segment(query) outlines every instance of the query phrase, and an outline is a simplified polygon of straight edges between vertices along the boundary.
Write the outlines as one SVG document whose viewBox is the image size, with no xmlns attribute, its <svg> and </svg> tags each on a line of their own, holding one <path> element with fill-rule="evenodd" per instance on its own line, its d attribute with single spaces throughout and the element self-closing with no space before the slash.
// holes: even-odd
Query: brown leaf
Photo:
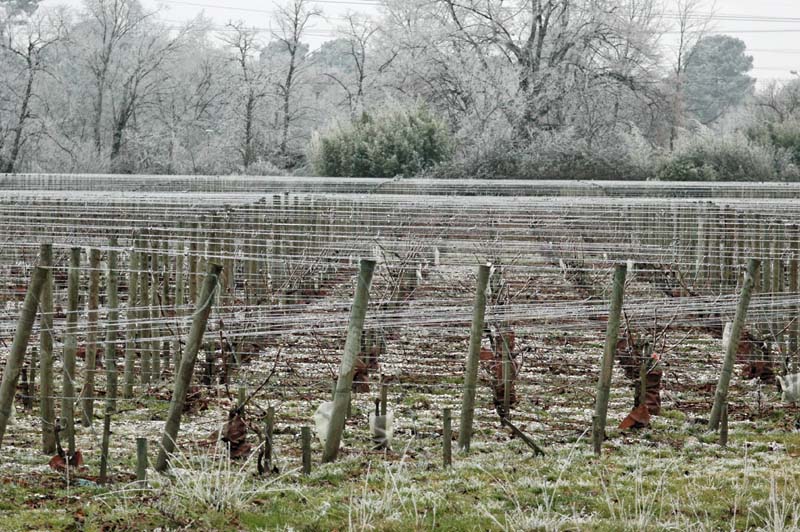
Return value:
<svg viewBox="0 0 800 532">
<path fill-rule="evenodd" d="M 640 405 L 632 410 L 630 414 L 620 423 L 619 428 L 623 430 L 631 428 L 641 428 L 647 426 L 650 420 L 650 414 L 646 405 Z"/>
</svg>

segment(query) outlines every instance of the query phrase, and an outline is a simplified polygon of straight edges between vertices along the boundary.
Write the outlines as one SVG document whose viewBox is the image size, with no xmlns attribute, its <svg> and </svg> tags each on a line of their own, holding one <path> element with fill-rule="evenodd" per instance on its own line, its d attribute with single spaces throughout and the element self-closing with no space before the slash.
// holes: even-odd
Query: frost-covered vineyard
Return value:
<svg viewBox="0 0 800 532">
<path fill-rule="evenodd" d="M 209 266 L 218 263 L 222 269 L 176 443 L 187 454 L 208 452 L 196 447 L 228 420 L 228 412 L 244 397 L 245 442 L 255 448 L 261 442 L 268 408 L 274 408 L 274 454 L 281 471 L 301 466 L 301 426 L 313 426 L 312 415 L 328 399 L 341 362 L 361 258 L 376 262 L 355 375 L 352 411 L 345 428 L 340 457 L 373 456 L 367 418 L 383 388 L 394 416 L 395 445 L 386 458 L 431 459 L 441 454 L 443 409 L 452 408 L 455 450 L 479 266 L 490 263 L 474 425 L 473 444 L 501 449 L 519 439 L 500 424 L 499 412 L 546 450 L 578 440 L 588 448 L 616 265 L 627 266 L 620 339 L 659 353 L 664 373 L 661 389 L 662 409 L 684 413 L 688 419 L 708 420 L 724 356 L 723 330 L 734 318 L 749 258 L 761 260 L 731 383 L 729 415 L 732 424 L 767 418 L 781 408 L 773 377 L 798 369 L 800 222 L 800 187 L 788 185 L 514 182 L 116 176 L 15 176 L 0 177 L 0 281 L 2 358 L 5 362 L 34 266 L 42 263 L 42 244 L 52 244 L 54 383 L 43 387 L 41 322 L 37 317 L 16 392 L 16 422 L 7 428 L 1 454 L 41 449 L 52 437 L 52 415 L 64 417 L 63 405 L 74 404 L 76 442 L 94 478 L 99 460 L 109 365 L 104 352 L 109 306 L 107 291 L 109 267 L 118 277 L 119 335 L 114 356 L 119 400 L 111 420 L 109 467 L 111 481 L 128 482 L 134 472 L 133 437 L 147 437 L 154 463 L 175 380 L 175 365 L 184 352 Z M 616 364 L 607 421 L 611 446 L 627 440 L 615 428 L 632 408 L 635 383 Z M 71 322 L 77 338 L 77 359 L 71 387 L 63 378 L 64 350 Z M 68 266 L 79 258 L 79 312 L 69 313 Z M 514 392 L 507 399 L 502 392 L 502 357 L 511 356 L 505 370 Z M 92 429 L 80 419 L 94 398 Z M 313 441 L 313 468 L 318 468 L 323 448 Z M 97 313 L 93 310 L 91 285 L 97 290 Z M 497 338 L 510 343 L 507 356 Z"/>
</svg>

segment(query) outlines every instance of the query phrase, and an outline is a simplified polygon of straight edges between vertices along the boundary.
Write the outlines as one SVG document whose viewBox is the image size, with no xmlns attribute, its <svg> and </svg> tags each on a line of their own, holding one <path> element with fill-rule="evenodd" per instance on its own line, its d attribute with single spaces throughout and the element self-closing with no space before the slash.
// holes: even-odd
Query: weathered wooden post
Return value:
<svg viewBox="0 0 800 532">
<path fill-rule="evenodd" d="M 350 397 L 356 361 L 361 345 L 361 337 L 369 296 L 369 292 L 376 262 L 373 260 L 361 259 L 359 275 L 350 317 L 344 351 L 336 385 L 333 410 L 329 424 L 323 457 L 323 462 L 331 462 L 335 460 L 338 454 L 340 444 Z"/>
<path fill-rule="evenodd" d="M 100 483 L 105 483 L 107 478 L 110 438 L 111 419 L 116 407 L 117 387 L 116 346 L 118 335 L 119 318 L 118 283 L 117 239 L 113 236 L 109 241 L 109 249 L 107 259 L 107 291 L 108 311 L 105 347 L 104 353 L 106 374 L 106 397 L 101 446 L 101 458 L 99 479 Z"/>
<path fill-rule="evenodd" d="M 218 288 L 222 266 L 215 263 L 209 263 L 207 275 L 201 290 L 181 365 L 175 376 L 175 384 L 158 456 L 156 464 L 156 471 L 163 472 L 168 468 L 168 457 L 175 450 L 176 440 L 180 425 L 180 421 L 188 389 L 190 385 L 198 351 L 201 345 L 216 292 Z"/>
<path fill-rule="evenodd" d="M 271 406 L 267 408 L 264 431 L 265 429 L 264 454 L 264 470 L 268 475 L 272 470 L 272 459 L 274 452 L 273 442 L 274 420 L 275 411 L 274 407 Z"/>
<path fill-rule="evenodd" d="M 142 484 L 146 484 L 146 473 L 148 465 L 148 439 L 143 437 L 138 437 L 136 440 L 136 453 L 137 457 L 136 466 L 136 471 L 137 481 Z"/>
<path fill-rule="evenodd" d="M 12 411 L 15 392 L 28 344 L 39 305 L 39 299 L 49 271 L 41 266 L 34 269 L 33 275 L 24 300 L 11 348 L 8 355 L 0 386 L 0 446 L 2 446 L 3 437 Z"/>
<path fill-rule="evenodd" d="M 443 410 L 443 463 L 444 467 L 448 467 L 452 465 L 452 441 L 451 418 L 452 416 L 450 407 Z"/>
<path fill-rule="evenodd" d="M 73 247 L 70 251 L 70 263 L 68 273 L 68 305 L 64 338 L 63 357 L 63 371 L 61 417 L 68 441 L 69 456 L 73 455 L 75 450 L 74 406 L 75 402 L 75 375 L 79 302 L 80 266 L 81 248 Z"/>
<path fill-rule="evenodd" d="M 727 403 L 728 390 L 735 360 L 751 297 L 754 284 L 754 279 L 762 261 L 757 259 L 749 259 L 748 264 L 747 275 L 743 284 L 732 327 L 719 380 L 716 389 L 714 403 L 708 425 L 709 430 L 718 430 L 723 409 Z"/>
<path fill-rule="evenodd" d="M 474 305 L 469 347 L 466 363 L 464 387 L 463 391 L 458 446 L 463 453 L 469 451 L 472 434 L 472 428 L 474 416 L 474 408 L 481 343 L 483 332 L 486 304 L 486 290 L 491 269 L 490 265 L 480 265 L 478 269 L 476 293 Z"/>
<path fill-rule="evenodd" d="M 100 250 L 92 248 L 89 252 L 89 294 L 87 304 L 87 335 L 85 355 L 86 367 L 83 392 L 82 425 L 88 427 L 93 424 L 94 400 L 94 384 L 96 368 L 98 311 L 99 302 L 100 269 Z"/>
<path fill-rule="evenodd" d="M 55 425 L 55 393 L 53 363 L 53 291 L 54 279 L 52 270 L 53 260 L 53 251 L 52 244 L 41 244 L 40 249 L 40 265 L 46 272 L 44 281 L 40 296 L 41 313 L 40 318 L 40 416 L 42 420 L 42 452 L 46 455 L 51 455 L 56 452 Z"/>
<path fill-rule="evenodd" d="M 619 264 L 615 268 L 604 352 L 601 364 L 601 370 L 598 382 L 594 420 L 592 434 L 594 451 L 598 457 L 601 453 L 607 418 L 607 412 L 610 392 L 613 364 L 616 352 L 627 269 L 626 264 Z"/>
<path fill-rule="evenodd" d="M 789 268 L 789 292 L 796 295 L 800 288 L 799 284 L 798 267 L 800 263 L 800 243 L 797 224 L 790 224 L 787 228 L 787 232 L 789 236 L 790 253 Z M 797 318 L 800 313 L 800 308 L 796 305 L 792 307 L 792 315 L 796 317 L 790 325 L 788 333 L 789 337 L 788 347 L 791 360 L 791 371 L 795 374 L 798 370 L 798 338 L 800 335 L 800 319 Z"/>
<path fill-rule="evenodd" d="M 311 429 L 307 426 L 301 427 L 302 451 L 302 471 L 304 475 L 309 475 L 311 472 Z"/>
<path fill-rule="evenodd" d="M 140 260 L 141 254 L 134 245 L 129 254 L 128 291 L 126 313 L 126 340 L 124 360 L 123 381 L 123 397 L 129 399 L 133 397 L 136 345 L 138 332 L 136 322 L 138 321 L 139 313 L 138 309 L 139 303 L 139 278 Z M 133 238 L 139 238 L 137 233 Z"/>
</svg>

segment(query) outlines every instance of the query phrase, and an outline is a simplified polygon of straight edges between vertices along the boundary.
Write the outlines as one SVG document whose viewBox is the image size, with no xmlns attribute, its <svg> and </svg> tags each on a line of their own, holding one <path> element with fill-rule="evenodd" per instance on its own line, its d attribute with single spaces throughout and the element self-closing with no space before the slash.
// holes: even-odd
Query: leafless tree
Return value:
<svg viewBox="0 0 800 532">
<path fill-rule="evenodd" d="M 10 173 L 15 170 L 21 150 L 26 140 L 25 133 L 26 125 L 33 116 L 32 100 L 37 97 L 36 86 L 37 78 L 48 71 L 48 52 L 51 47 L 65 39 L 67 30 L 61 12 L 50 14 L 35 14 L 24 20 L 6 19 L 1 31 L 0 52 L 7 56 L 8 68 L 3 83 L 13 101 L 5 102 L 14 112 L 14 118 L 10 129 L 10 145 L 7 157 L 0 157 L 0 171 Z M 5 143 L 0 138 L 0 151 Z"/>
<path fill-rule="evenodd" d="M 300 81 L 305 63 L 305 57 L 302 53 L 302 39 L 309 23 L 312 19 L 321 15 L 320 9 L 310 7 L 308 0 L 291 0 L 290 4 L 278 8 L 278 31 L 273 32 L 273 36 L 288 55 L 284 74 L 281 80 L 276 83 L 282 106 L 282 116 L 279 154 L 283 157 L 288 156 L 288 146 L 290 125 L 293 118 L 293 100 L 295 96 L 296 87 Z"/>
</svg>

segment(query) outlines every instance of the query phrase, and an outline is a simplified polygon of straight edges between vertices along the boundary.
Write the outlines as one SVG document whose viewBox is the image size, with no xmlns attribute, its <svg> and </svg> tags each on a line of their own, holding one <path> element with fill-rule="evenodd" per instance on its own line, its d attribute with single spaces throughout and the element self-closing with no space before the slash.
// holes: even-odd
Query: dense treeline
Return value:
<svg viewBox="0 0 800 532">
<path fill-rule="evenodd" d="M 132 172 L 136 173 L 406 175 L 423 173 L 439 177 L 502 177 L 604 179 L 800 180 L 800 81 L 756 86 L 748 74 L 753 64 L 740 40 L 711 32 L 698 0 L 489 0 L 384 0 L 380 17 L 346 16 L 336 37 L 312 51 L 307 44 L 314 23 L 325 15 L 310 0 L 286 0 L 277 6 L 268 32 L 238 21 L 219 27 L 201 16 L 180 28 L 133 0 L 86 0 L 81 10 L 45 9 L 35 0 L 0 0 L 0 171 Z M 663 46 L 666 34 L 677 44 Z"/>
</svg>

